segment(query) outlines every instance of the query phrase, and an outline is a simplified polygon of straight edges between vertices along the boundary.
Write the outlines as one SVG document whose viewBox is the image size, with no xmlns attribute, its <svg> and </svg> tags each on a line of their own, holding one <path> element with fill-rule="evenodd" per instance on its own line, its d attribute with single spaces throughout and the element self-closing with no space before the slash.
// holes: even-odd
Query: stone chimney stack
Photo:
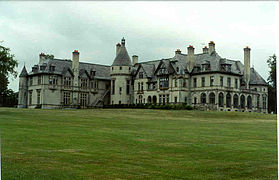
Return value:
<svg viewBox="0 0 279 180">
<path fill-rule="evenodd" d="M 246 84 L 246 88 L 249 89 L 250 75 L 250 50 L 251 50 L 247 45 L 244 49 L 244 79 Z"/>
<path fill-rule="evenodd" d="M 138 56 L 137 55 L 133 55 L 132 58 L 132 64 L 134 65 L 138 63 Z"/>
<path fill-rule="evenodd" d="M 121 41 L 121 46 L 125 47 L 123 46 L 125 46 L 125 41 L 124 36 Z"/>
<path fill-rule="evenodd" d="M 208 45 L 209 45 L 209 55 L 211 55 L 215 50 L 215 43 L 212 41 L 210 41 Z"/>
<path fill-rule="evenodd" d="M 74 50 L 72 54 L 72 70 L 74 75 L 73 82 L 73 91 L 74 89 L 73 96 L 73 105 L 78 106 L 78 98 L 79 82 L 79 54 L 78 50 Z"/>
<path fill-rule="evenodd" d="M 206 54 L 208 54 L 208 49 L 206 45 L 203 49 L 203 53 Z"/>
<path fill-rule="evenodd" d="M 194 67 L 194 47 L 191 45 L 189 45 L 188 49 L 187 47 L 188 52 L 187 59 L 187 68 L 190 73 L 191 73 Z"/>
<path fill-rule="evenodd" d="M 181 54 L 181 50 L 179 49 L 178 48 L 175 52 L 175 54 Z"/>
<path fill-rule="evenodd" d="M 121 44 L 119 43 L 117 44 L 116 45 L 116 56 L 119 52 L 121 47 Z"/>
<path fill-rule="evenodd" d="M 40 63 L 45 60 L 46 55 L 44 53 L 40 53 L 39 56 L 39 63 Z"/>
</svg>

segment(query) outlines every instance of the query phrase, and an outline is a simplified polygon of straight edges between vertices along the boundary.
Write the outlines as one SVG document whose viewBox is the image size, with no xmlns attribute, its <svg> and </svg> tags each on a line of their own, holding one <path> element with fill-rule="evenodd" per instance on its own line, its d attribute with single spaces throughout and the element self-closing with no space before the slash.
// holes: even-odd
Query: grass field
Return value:
<svg viewBox="0 0 279 180">
<path fill-rule="evenodd" d="M 183 111 L 124 109 L 67 110 L 12 109 L 0 108 L 0 118 L 2 165 L 2 179 L 9 179 L 123 179 L 277 179 L 277 149 L 276 116 L 255 113 L 219 112 Z"/>
</svg>

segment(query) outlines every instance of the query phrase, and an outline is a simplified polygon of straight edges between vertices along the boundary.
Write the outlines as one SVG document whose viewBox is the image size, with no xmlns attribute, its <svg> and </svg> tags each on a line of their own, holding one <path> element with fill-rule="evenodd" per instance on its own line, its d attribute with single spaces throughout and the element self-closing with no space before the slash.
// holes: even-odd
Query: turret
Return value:
<svg viewBox="0 0 279 180">
<path fill-rule="evenodd" d="M 125 40 L 124 37 L 121 41 L 121 45 L 119 46 L 115 46 L 120 49 L 117 50 L 116 56 L 110 70 L 111 79 L 111 104 L 131 104 L 132 102 L 132 91 L 131 85 L 132 77 L 131 73 L 132 68 L 132 64 L 129 55 L 125 46 Z"/>
<path fill-rule="evenodd" d="M 39 63 L 40 63 L 45 60 L 46 55 L 44 53 L 40 53 L 39 56 Z"/>
<path fill-rule="evenodd" d="M 27 108 L 27 98 L 28 86 L 27 77 L 28 79 L 28 74 L 26 70 L 25 66 L 24 66 L 19 76 L 19 91 L 18 104 L 18 108 Z"/>
</svg>

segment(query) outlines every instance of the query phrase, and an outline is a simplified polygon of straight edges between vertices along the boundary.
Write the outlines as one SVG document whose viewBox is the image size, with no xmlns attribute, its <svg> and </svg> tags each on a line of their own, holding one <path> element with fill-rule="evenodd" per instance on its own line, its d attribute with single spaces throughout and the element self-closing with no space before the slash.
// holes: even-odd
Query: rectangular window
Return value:
<svg viewBox="0 0 279 180">
<path fill-rule="evenodd" d="M 86 78 L 82 78 L 80 79 L 81 83 L 81 89 L 87 89 L 88 87 L 88 82 L 87 84 L 88 80 Z"/>
<path fill-rule="evenodd" d="M 167 99 L 167 103 L 169 103 L 169 94 L 166 95 Z"/>
<path fill-rule="evenodd" d="M 95 82 L 94 85 L 95 83 L 95 87 L 93 88 L 98 89 L 98 81 L 97 80 L 93 81 Z"/>
<path fill-rule="evenodd" d="M 227 79 L 227 87 L 231 87 L 231 78 L 229 76 Z"/>
<path fill-rule="evenodd" d="M 41 76 L 39 74 L 38 79 L 38 85 L 42 84 L 41 83 Z"/>
<path fill-rule="evenodd" d="M 143 82 L 141 82 L 141 91 L 143 91 Z"/>
<path fill-rule="evenodd" d="M 112 94 L 115 94 L 115 80 L 112 80 Z"/>
<path fill-rule="evenodd" d="M 174 103 L 177 103 L 177 97 L 174 97 Z"/>
<path fill-rule="evenodd" d="M 239 79 L 235 78 L 235 88 L 238 88 L 238 80 Z"/>
<path fill-rule="evenodd" d="M 33 90 L 29 91 L 29 105 L 32 105 L 32 91 Z"/>
<path fill-rule="evenodd" d="M 49 80 L 49 84 L 53 85 L 57 85 L 58 83 L 58 77 L 55 75 L 50 75 Z"/>
<path fill-rule="evenodd" d="M 174 82 L 175 85 L 173 86 L 177 87 L 177 79 L 175 79 Z"/>
<path fill-rule="evenodd" d="M 127 80 L 126 90 L 126 94 L 130 94 L 130 82 L 131 81 Z"/>
<path fill-rule="evenodd" d="M 63 95 L 63 104 L 66 105 L 70 105 L 71 103 L 71 93 L 69 92 L 64 92 Z"/>
<path fill-rule="evenodd" d="M 159 95 L 159 104 L 163 103 L 162 102 L 162 95 Z"/>
<path fill-rule="evenodd" d="M 220 86 L 223 86 L 223 76 L 220 76 Z"/>
<path fill-rule="evenodd" d="M 142 80 L 143 76 L 143 72 L 139 72 L 139 78 L 141 78 Z"/>
<path fill-rule="evenodd" d="M 187 97 L 185 97 L 185 102 L 187 105 Z"/>
<path fill-rule="evenodd" d="M 210 76 L 210 86 L 213 86 L 214 84 L 214 76 Z"/>
<path fill-rule="evenodd" d="M 183 79 L 183 87 L 187 87 L 187 83 L 186 79 Z"/>
<path fill-rule="evenodd" d="M 33 77 L 30 77 L 29 81 L 30 79 L 30 86 L 34 85 L 33 84 Z"/>
<path fill-rule="evenodd" d="M 159 79 L 159 82 L 160 88 L 165 88 L 169 87 L 169 78 L 167 77 L 163 77 Z"/>
<path fill-rule="evenodd" d="M 40 104 L 40 94 L 41 90 L 37 90 L 37 104 Z"/>
<path fill-rule="evenodd" d="M 81 93 L 80 96 L 80 105 L 83 107 L 87 106 L 88 102 L 88 94 L 86 93 Z"/>
<path fill-rule="evenodd" d="M 197 78 L 194 78 L 193 80 L 193 84 L 194 88 L 197 87 Z"/>
<path fill-rule="evenodd" d="M 120 86 L 119 88 L 119 94 L 123 93 L 122 92 L 122 88 Z"/>
<path fill-rule="evenodd" d="M 263 96 L 262 101 L 263 99 L 263 109 L 266 109 L 266 97 Z"/>
<path fill-rule="evenodd" d="M 202 82 L 201 86 L 204 87 L 205 87 L 205 77 L 202 77 L 201 80 L 202 81 L 201 84 Z"/>
<path fill-rule="evenodd" d="M 72 78 L 70 77 L 64 77 L 64 86 L 69 88 L 70 87 L 72 86 Z"/>
</svg>

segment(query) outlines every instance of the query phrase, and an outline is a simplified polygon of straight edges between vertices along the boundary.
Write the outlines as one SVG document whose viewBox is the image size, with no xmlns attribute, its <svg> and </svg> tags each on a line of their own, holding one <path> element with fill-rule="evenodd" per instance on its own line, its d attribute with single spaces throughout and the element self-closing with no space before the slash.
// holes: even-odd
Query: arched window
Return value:
<svg viewBox="0 0 279 180">
<path fill-rule="evenodd" d="M 212 91 L 209 95 L 209 103 L 211 104 L 215 104 L 215 95 Z"/>
<path fill-rule="evenodd" d="M 219 106 L 222 107 L 224 106 L 224 96 L 222 92 L 220 92 L 219 95 Z"/>
<path fill-rule="evenodd" d="M 231 107 L 231 97 L 230 93 L 227 93 L 226 98 L 226 107 Z"/>
<path fill-rule="evenodd" d="M 248 109 L 252 109 L 252 99 L 250 95 L 247 97 L 247 105 Z"/>
<path fill-rule="evenodd" d="M 245 108 L 245 96 L 243 95 L 241 95 L 240 100 L 240 104 L 241 108 Z"/>
<path fill-rule="evenodd" d="M 148 104 L 152 103 L 151 102 L 151 96 L 148 96 Z"/>
<path fill-rule="evenodd" d="M 200 99 L 201 103 L 204 104 L 206 103 L 206 94 L 204 93 L 202 93 Z"/>
<path fill-rule="evenodd" d="M 157 103 L 157 99 L 155 95 L 153 97 L 153 103 L 156 104 Z"/>
<path fill-rule="evenodd" d="M 239 98 L 237 94 L 236 93 L 233 97 L 233 104 L 234 108 L 238 108 L 239 104 Z"/>
</svg>

